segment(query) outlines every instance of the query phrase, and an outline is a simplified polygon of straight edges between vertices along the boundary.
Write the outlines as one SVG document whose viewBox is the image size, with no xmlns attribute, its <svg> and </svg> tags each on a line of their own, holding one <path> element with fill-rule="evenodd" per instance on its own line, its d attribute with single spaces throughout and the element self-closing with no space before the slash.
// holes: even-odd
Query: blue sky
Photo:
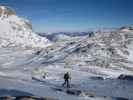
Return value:
<svg viewBox="0 0 133 100">
<path fill-rule="evenodd" d="M 34 31 L 40 32 L 44 32 L 65 31 L 84 31 L 88 30 L 92 28 L 101 28 L 105 27 L 106 28 L 119 27 L 124 25 L 128 25 L 129 26 L 133 25 L 133 0 L 0 0 L 0 4 L 3 5 L 9 6 L 15 9 L 17 13 L 17 15 L 24 17 L 30 20 L 32 23 Z"/>
</svg>

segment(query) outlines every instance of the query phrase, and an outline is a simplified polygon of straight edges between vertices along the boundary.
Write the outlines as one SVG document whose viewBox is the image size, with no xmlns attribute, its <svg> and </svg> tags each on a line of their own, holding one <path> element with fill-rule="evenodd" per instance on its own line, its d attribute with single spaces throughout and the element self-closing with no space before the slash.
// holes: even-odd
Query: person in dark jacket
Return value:
<svg viewBox="0 0 133 100">
<path fill-rule="evenodd" d="M 64 74 L 64 83 L 62 84 L 63 88 L 66 84 L 68 89 L 69 87 L 70 89 L 70 83 L 69 82 L 70 76 L 68 72 Z"/>
</svg>

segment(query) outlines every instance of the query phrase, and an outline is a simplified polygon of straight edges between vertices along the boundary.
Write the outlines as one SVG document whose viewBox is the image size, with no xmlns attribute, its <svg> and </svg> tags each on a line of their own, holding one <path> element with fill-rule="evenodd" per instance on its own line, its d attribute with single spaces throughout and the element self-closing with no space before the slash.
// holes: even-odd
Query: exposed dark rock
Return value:
<svg viewBox="0 0 133 100">
<path fill-rule="evenodd" d="M 16 15 L 16 13 L 12 8 L 5 6 L 1 6 L 0 9 L 0 17 L 4 15 L 5 16 Z"/>
<path fill-rule="evenodd" d="M 12 97 L 10 96 L 6 96 L 4 97 L 0 97 L 0 100 L 57 100 L 59 99 L 55 99 L 50 97 L 43 97 L 29 96 L 20 96 L 14 97 L 16 96 Z"/>
<path fill-rule="evenodd" d="M 99 76 L 94 76 L 96 77 L 90 77 L 90 79 L 97 80 L 104 80 L 104 78 Z"/>
<path fill-rule="evenodd" d="M 35 55 L 39 55 L 41 52 L 42 51 L 39 51 L 35 52 Z"/>
<path fill-rule="evenodd" d="M 0 97 L 0 100 L 14 100 L 15 98 L 16 97 L 6 96 L 4 97 Z"/>
<path fill-rule="evenodd" d="M 95 35 L 95 33 L 94 32 L 90 32 L 89 35 L 89 37 L 94 37 Z"/>
<path fill-rule="evenodd" d="M 133 30 L 133 27 L 128 26 L 124 26 L 119 29 L 121 30 L 126 29 Z"/>
<path fill-rule="evenodd" d="M 84 51 L 84 53 L 88 51 L 86 50 L 82 50 L 83 53 Z"/>
<path fill-rule="evenodd" d="M 125 80 L 132 80 L 133 82 L 133 76 L 131 75 L 127 75 L 121 74 L 118 78 L 118 79 Z"/>
<path fill-rule="evenodd" d="M 119 97 L 115 97 L 115 100 L 128 100 L 130 99 Z"/>
<path fill-rule="evenodd" d="M 73 51 L 76 52 L 78 52 L 82 49 L 78 48 L 77 48 Z"/>
<path fill-rule="evenodd" d="M 68 94 L 73 95 L 77 95 L 77 96 L 81 94 L 83 92 L 80 90 L 69 89 L 65 92 Z"/>
<path fill-rule="evenodd" d="M 17 99 L 15 100 L 39 100 L 39 98 L 37 98 L 29 96 L 20 96 L 15 98 Z"/>
<path fill-rule="evenodd" d="M 87 95 L 89 97 L 94 97 L 96 96 L 92 93 L 85 93 L 85 95 Z"/>
<path fill-rule="evenodd" d="M 87 47 L 90 48 L 91 48 L 93 44 L 88 44 Z"/>
<path fill-rule="evenodd" d="M 68 44 L 72 45 L 76 43 L 77 42 L 71 42 Z"/>
</svg>

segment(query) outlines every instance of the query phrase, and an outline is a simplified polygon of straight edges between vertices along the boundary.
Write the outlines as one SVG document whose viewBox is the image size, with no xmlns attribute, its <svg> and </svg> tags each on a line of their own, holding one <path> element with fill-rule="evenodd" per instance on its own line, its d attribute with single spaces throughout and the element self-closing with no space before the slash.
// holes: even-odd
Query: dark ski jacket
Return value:
<svg viewBox="0 0 133 100">
<path fill-rule="evenodd" d="M 64 79 L 66 80 L 70 79 L 70 77 L 68 73 L 67 73 L 65 74 L 64 75 Z"/>
</svg>

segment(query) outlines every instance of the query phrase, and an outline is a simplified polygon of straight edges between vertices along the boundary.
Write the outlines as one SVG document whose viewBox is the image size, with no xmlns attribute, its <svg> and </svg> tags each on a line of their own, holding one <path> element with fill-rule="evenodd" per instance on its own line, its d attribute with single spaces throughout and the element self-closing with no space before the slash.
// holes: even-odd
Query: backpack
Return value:
<svg viewBox="0 0 133 100">
<path fill-rule="evenodd" d="M 69 79 L 69 74 L 66 73 L 64 76 L 64 79 Z"/>
</svg>

